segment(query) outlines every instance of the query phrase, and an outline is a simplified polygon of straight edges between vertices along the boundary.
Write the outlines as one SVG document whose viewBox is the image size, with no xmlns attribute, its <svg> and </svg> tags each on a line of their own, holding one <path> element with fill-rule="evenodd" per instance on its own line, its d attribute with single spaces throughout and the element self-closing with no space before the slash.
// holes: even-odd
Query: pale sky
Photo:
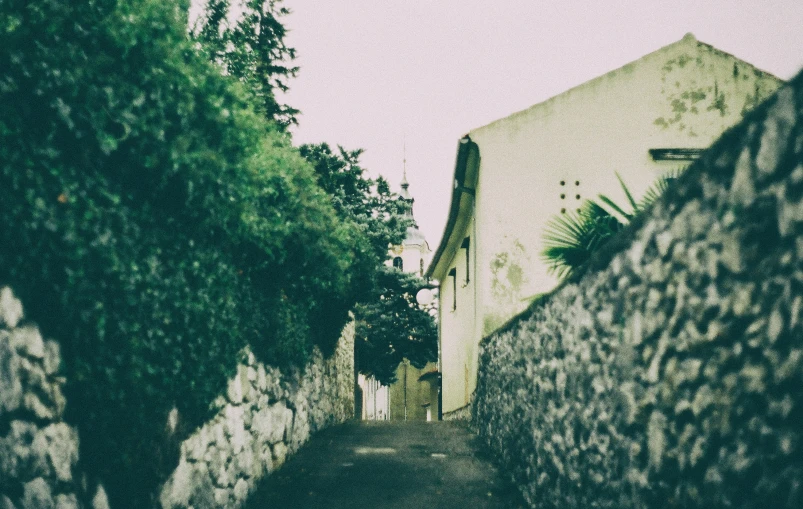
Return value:
<svg viewBox="0 0 803 509">
<path fill-rule="evenodd" d="M 283 19 L 290 32 L 286 42 L 298 51 L 299 76 L 291 81 L 285 102 L 301 110 L 300 127 L 294 130 L 295 144 L 324 141 L 350 149 L 363 148 L 362 164 L 372 175 L 383 174 L 397 192 L 402 173 L 403 141 L 406 137 L 407 172 L 415 202 L 415 216 L 433 251 L 441 239 L 447 215 L 458 140 L 470 130 L 526 108 L 682 38 L 689 31 L 701 40 L 786 80 L 803 68 L 803 0 L 664 1 L 419 0 L 284 0 L 293 13 Z"/>
</svg>

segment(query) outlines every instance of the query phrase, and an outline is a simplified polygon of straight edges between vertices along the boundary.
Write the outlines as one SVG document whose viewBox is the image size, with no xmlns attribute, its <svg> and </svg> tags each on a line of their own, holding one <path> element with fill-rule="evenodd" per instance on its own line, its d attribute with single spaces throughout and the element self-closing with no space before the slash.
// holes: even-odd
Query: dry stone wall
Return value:
<svg viewBox="0 0 803 509">
<path fill-rule="evenodd" d="M 758 507 L 803 508 L 803 170 L 803 78 L 802 74 L 713 145 L 676 183 L 663 198 L 606 253 L 600 253 L 586 274 L 569 282 L 483 342 L 473 414 L 474 425 L 514 477 L 532 508 Z"/>
<path fill-rule="evenodd" d="M 316 431 L 351 418 L 354 413 L 354 326 L 351 322 L 344 330 L 334 354 L 327 359 L 316 349 L 306 369 L 286 372 L 259 362 L 247 351 L 236 375 L 229 383 L 227 393 L 214 402 L 218 414 L 181 444 L 179 465 L 160 491 L 159 501 L 163 508 L 239 507 L 253 489 L 257 480 L 274 471 Z M 59 342 L 43 339 L 37 327 L 23 322 L 23 307 L 10 288 L 3 286 L 0 290 L 0 509 L 75 509 L 79 508 L 108 509 L 109 503 L 102 486 L 89 482 L 80 467 L 78 430 L 63 421 L 66 402 L 62 389 L 66 381 L 63 375 Z M 173 412 L 167 425 L 175 427 L 179 416 Z"/>
<path fill-rule="evenodd" d="M 317 348 L 306 370 L 284 374 L 276 368 L 256 362 L 253 354 L 246 354 L 247 361 L 239 366 L 238 373 L 229 383 L 227 394 L 216 402 L 218 414 L 182 444 L 179 466 L 165 485 L 160 497 L 162 508 L 239 507 L 254 489 L 256 481 L 280 467 L 288 455 L 292 454 L 317 431 L 352 418 L 354 414 L 354 325 L 352 321 L 345 328 L 334 355 L 326 360 Z"/>
<path fill-rule="evenodd" d="M 108 503 L 105 491 L 98 485 L 89 491 L 86 480 L 79 467 L 79 439 L 77 430 L 63 421 L 66 402 L 63 392 L 65 380 L 61 371 L 61 359 L 59 343 L 51 340 L 44 340 L 37 327 L 23 322 L 23 307 L 9 287 L 0 287 L 0 508 L 70 509 L 89 506 L 98 509 L 108 509 Z M 90 491 L 95 493 L 90 499 L 86 494 Z"/>
</svg>

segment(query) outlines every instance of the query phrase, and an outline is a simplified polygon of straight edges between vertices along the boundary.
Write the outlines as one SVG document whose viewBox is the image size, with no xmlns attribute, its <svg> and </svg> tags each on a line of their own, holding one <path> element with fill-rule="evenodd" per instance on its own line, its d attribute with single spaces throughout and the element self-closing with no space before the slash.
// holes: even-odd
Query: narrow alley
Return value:
<svg viewBox="0 0 803 509">
<path fill-rule="evenodd" d="M 393 508 L 412 508 L 511 509 L 524 507 L 516 490 L 508 480 L 502 477 L 483 450 L 479 440 L 463 426 L 448 422 L 388 422 L 354 421 L 327 430 L 315 436 L 275 474 L 267 477 L 246 505 L 250 509 L 273 508 L 299 509 L 324 508 L 330 509 Z"/>
</svg>

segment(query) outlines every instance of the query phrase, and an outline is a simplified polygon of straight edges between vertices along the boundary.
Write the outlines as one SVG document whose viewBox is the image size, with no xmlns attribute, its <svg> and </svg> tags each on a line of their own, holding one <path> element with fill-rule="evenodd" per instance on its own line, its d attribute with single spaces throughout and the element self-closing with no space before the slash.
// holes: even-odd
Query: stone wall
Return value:
<svg viewBox="0 0 803 509">
<path fill-rule="evenodd" d="M 651 210 L 594 260 L 585 274 L 571 280 L 483 341 L 472 422 L 515 479 L 532 508 L 746 507 L 803 507 L 803 247 L 803 73 L 721 138 L 675 184 Z"/>
<path fill-rule="evenodd" d="M 238 507 L 243 503 L 259 479 L 280 467 L 288 455 L 293 453 L 317 431 L 352 418 L 354 414 L 354 323 L 350 322 L 344 330 L 334 355 L 326 360 L 316 348 L 307 370 L 284 374 L 276 368 L 256 362 L 253 354 L 247 354 L 247 361 L 239 367 L 238 374 L 230 381 L 226 397 L 220 397 L 216 404 L 219 409 L 217 415 L 182 444 L 179 465 L 163 488 L 160 499 L 163 508 L 208 507 Z"/>
<path fill-rule="evenodd" d="M 238 507 L 260 479 L 274 471 L 316 431 L 351 418 L 354 413 L 354 326 L 352 321 L 344 330 L 334 355 L 327 359 L 316 349 L 306 369 L 283 373 L 277 368 L 256 362 L 253 354 L 246 352 L 236 375 L 229 383 L 227 394 L 214 402 L 218 414 L 181 444 L 180 464 L 163 487 L 159 499 L 164 508 L 203 507 Z M 36 327 L 23 322 L 23 308 L 10 289 L 4 286 L 0 291 L 0 509 L 29 508 L 34 509 L 91 507 L 95 509 L 109 509 L 108 499 L 101 485 L 89 482 L 80 469 L 78 431 L 63 420 L 66 401 L 62 390 L 65 380 L 62 372 L 59 342 L 44 340 Z M 169 424 L 175 427 L 178 416 L 173 412 Z"/>
<path fill-rule="evenodd" d="M 88 490 L 86 476 L 82 475 L 78 465 L 79 453 L 79 440 L 77 430 L 63 421 L 66 402 L 62 389 L 65 382 L 61 369 L 60 344 L 51 340 L 44 340 L 37 327 L 23 322 L 23 307 L 9 287 L 1 287 L 0 292 L 0 509 L 25 508 L 47 509 L 52 508 L 66 509 L 91 506 L 97 509 L 108 509 L 108 501 L 101 486 Z M 94 496 L 88 497 L 86 492 L 94 492 Z"/>
<path fill-rule="evenodd" d="M 472 417 L 472 404 L 469 404 L 451 412 L 447 412 L 442 415 L 443 420 L 448 421 L 471 421 Z M 473 402 L 473 395 L 472 400 Z"/>
</svg>

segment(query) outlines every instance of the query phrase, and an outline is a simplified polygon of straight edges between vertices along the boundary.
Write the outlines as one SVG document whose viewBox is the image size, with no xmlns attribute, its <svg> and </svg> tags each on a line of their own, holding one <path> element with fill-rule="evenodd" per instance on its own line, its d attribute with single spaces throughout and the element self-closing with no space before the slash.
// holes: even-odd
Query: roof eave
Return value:
<svg viewBox="0 0 803 509">
<path fill-rule="evenodd" d="M 466 188 L 465 184 L 470 148 L 477 145 L 470 139 L 469 135 L 466 135 L 459 140 L 456 161 L 450 207 L 446 225 L 438 247 L 425 274 L 426 278 L 432 278 L 439 264 L 448 244 L 449 240 L 453 233 L 459 214 L 461 200 L 466 193 L 464 192 Z"/>
</svg>

